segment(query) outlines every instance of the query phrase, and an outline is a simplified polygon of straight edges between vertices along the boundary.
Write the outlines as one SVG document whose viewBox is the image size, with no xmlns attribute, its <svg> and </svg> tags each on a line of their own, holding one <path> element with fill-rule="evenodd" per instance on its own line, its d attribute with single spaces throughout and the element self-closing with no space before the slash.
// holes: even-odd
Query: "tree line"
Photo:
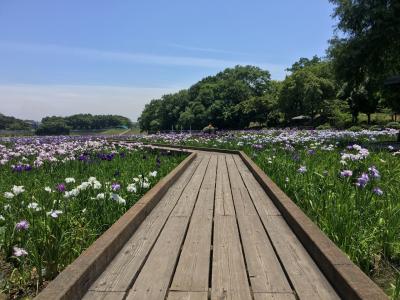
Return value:
<svg viewBox="0 0 400 300">
<path fill-rule="evenodd" d="M 28 130 L 32 129 L 33 123 L 33 121 L 27 121 L 15 118 L 15 117 L 10 116 L 6 116 L 0 113 L 0 130 Z"/>
<path fill-rule="evenodd" d="M 53 116 L 49 116 L 42 119 L 40 125 L 36 131 L 37 135 L 62 134 L 69 134 L 71 130 L 91 130 L 112 128 L 121 127 L 125 127 L 129 128 L 133 125 L 130 119 L 122 116 L 116 115 L 102 115 L 80 114 L 68 116 L 67 117 Z"/>
<path fill-rule="evenodd" d="M 370 0 L 356 0 L 352 1 L 330 0 L 335 5 L 333 17 L 338 20 L 337 29 L 338 34 L 331 39 L 326 57 L 301 58 L 287 69 L 288 74 L 284 80 L 278 81 L 271 80 L 270 73 L 255 66 L 238 66 L 227 69 L 213 76 L 208 76 L 187 89 L 152 100 L 144 109 L 138 120 L 141 130 L 150 131 L 177 129 L 201 129 L 210 123 L 216 127 L 226 129 L 245 128 L 255 123 L 261 126 L 285 126 L 295 124 L 301 120 L 313 126 L 321 125 L 342 128 L 357 124 L 360 113 L 366 113 L 368 125 L 371 123 L 371 113 L 382 112 L 396 114 L 400 112 L 400 84 L 390 86 L 386 84 L 388 78 L 400 74 L 400 2 L 387 0 L 378 1 Z"/>
</svg>

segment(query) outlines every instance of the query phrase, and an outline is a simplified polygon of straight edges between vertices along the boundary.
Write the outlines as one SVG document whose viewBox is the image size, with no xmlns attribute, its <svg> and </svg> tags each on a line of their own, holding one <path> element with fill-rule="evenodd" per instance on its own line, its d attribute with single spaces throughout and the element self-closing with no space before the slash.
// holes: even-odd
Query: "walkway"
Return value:
<svg viewBox="0 0 400 300">
<path fill-rule="evenodd" d="M 238 155 L 211 153 L 204 152 L 199 154 L 195 160 L 169 190 L 110 264 L 90 288 L 83 299 L 209 299 L 297 299 L 338 299 L 337 294 L 284 220 L 277 209 L 245 165 Z"/>
</svg>

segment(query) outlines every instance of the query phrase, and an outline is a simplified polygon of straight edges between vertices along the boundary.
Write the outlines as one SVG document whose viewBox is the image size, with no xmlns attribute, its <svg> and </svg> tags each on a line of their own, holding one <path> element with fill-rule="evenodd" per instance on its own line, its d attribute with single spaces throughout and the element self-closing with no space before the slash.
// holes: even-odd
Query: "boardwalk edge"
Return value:
<svg viewBox="0 0 400 300">
<path fill-rule="evenodd" d="M 104 270 L 150 212 L 164 195 L 172 184 L 177 180 L 197 156 L 196 152 L 190 151 L 183 152 L 191 154 L 186 158 L 174 169 L 169 174 L 163 178 L 141 198 L 105 232 L 75 260 L 69 265 L 37 295 L 36 299 L 40 300 L 57 299 L 81 299 L 91 285 Z M 181 153 L 183 151 L 175 151 Z"/>
</svg>

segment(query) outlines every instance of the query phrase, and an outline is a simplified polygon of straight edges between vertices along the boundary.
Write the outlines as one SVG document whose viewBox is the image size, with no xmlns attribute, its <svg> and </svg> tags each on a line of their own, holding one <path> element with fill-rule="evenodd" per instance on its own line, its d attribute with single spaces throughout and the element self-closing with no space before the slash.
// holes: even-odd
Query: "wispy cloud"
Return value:
<svg viewBox="0 0 400 300">
<path fill-rule="evenodd" d="M 236 65 L 255 65 L 270 70 L 274 77 L 278 79 L 284 77 L 284 70 L 286 66 L 257 61 L 228 60 L 213 58 L 209 58 L 186 56 L 156 55 L 152 54 L 129 52 L 112 51 L 77 47 L 72 47 L 53 44 L 33 44 L 9 42 L 0 42 L 0 49 L 30 53 L 46 54 L 66 56 L 74 56 L 89 59 L 137 64 L 168 65 L 175 66 L 199 67 L 203 68 L 222 69 L 228 67 L 232 67 Z M 202 50 L 206 51 L 206 47 Z M 219 51 L 215 49 L 213 51 Z"/>
<path fill-rule="evenodd" d="M 250 55 L 247 53 L 238 52 L 232 51 L 219 49 L 202 47 L 197 47 L 185 45 L 174 43 L 169 43 L 168 46 L 180 49 L 198 52 L 215 53 L 225 54 L 242 55 Z"/>
<path fill-rule="evenodd" d="M 83 85 L 26 85 L 17 84 L 13 85 L 0 85 L 0 93 L 1 113 L 14 116 L 25 119 L 30 119 L 39 120 L 45 116 L 52 115 L 57 115 L 64 116 L 79 113 L 106 114 L 117 114 L 126 116 L 133 120 L 137 119 L 146 104 L 152 99 L 158 98 L 165 94 L 176 92 L 180 88 L 160 88 L 134 87 Z"/>
<path fill-rule="evenodd" d="M 186 56 L 177 56 L 157 55 L 142 53 L 128 52 L 112 51 L 75 47 L 70 47 L 51 44 L 31 44 L 8 42 L 0 42 L 0 48 L 31 53 L 39 53 L 63 55 L 70 55 L 93 59 L 116 61 L 132 63 L 164 65 L 185 66 L 194 67 L 217 68 L 232 66 L 238 64 L 250 64 L 251 62 L 238 61 L 234 60 L 228 60 L 209 58 L 205 58 Z"/>
</svg>

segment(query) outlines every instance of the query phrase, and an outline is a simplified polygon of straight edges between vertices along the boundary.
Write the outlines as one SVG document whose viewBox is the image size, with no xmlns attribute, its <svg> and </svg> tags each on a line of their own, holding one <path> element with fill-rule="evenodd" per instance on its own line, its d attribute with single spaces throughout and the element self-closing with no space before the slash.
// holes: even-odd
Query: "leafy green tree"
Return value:
<svg viewBox="0 0 400 300">
<path fill-rule="evenodd" d="M 336 83 L 335 83 L 329 62 L 320 60 L 315 57 L 311 60 L 301 59 L 290 68 L 292 72 L 283 82 L 280 90 L 279 103 L 280 110 L 284 113 L 287 120 L 290 121 L 294 116 L 305 115 L 310 117 L 312 121 L 319 114 L 323 113 L 326 101 L 334 99 L 336 92 Z"/>
<path fill-rule="evenodd" d="M 0 113 L 0 130 L 28 130 L 32 128 L 30 124 L 23 120 L 18 119 L 14 117 L 8 116 L 6 116 Z"/>
<path fill-rule="evenodd" d="M 208 76 L 191 86 L 188 90 L 184 90 L 174 94 L 165 95 L 159 99 L 153 100 L 146 106 L 139 119 L 139 122 L 141 130 L 149 130 L 151 120 L 157 120 L 160 125 L 160 130 L 167 130 L 177 126 L 181 126 L 185 128 L 201 129 L 210 123 L 219 128 L 242 128 L 249 125 L 254 114 L 249 112 L 247 117 L 243 112 L 241 103 L 256 97 L 262 98 L 273 91 L 269 72 L 253 66 L 237 66 L 234 68 L 228 68 L 214 76 Z"/>
<path fill-rule="evenodd" d="M 343 67 L 345 74 L 349 69 L 349 65 L 353 70 L 351 76 L 340 76 L 348 80 L 353 75 L 356 79 L 363 80 L 365 74 L 378 79 L 382 83 L 387 76 L 400 72 L 400 58 L 399 54 L 400 44 L 400 2 L 391 0 L 354 0 L 350 1 L 346 0 L 330 0 L 335 6 L 333 17 L 338 18 L 337 28 L 343 33 L 342 37 L 335 36 L 331 42 L 330 54 L 334 59 L 336 70 L 340 73 Z"/>
<path fill-rule="evenodd" d="M 371 114 L 375 112 L 380 96 L 389 97 L 384 103 L 396 106 L 383 84 L 387 77 L 400 73 L 400 58 L 399 54 L 400 44 L 400 2 L 389 0 L 376 1 L 372 0 L 355 0 L 351 1 L 337 0 L 330 0 L 335 6 L 334 17 L 338 19 L 337 29 L 341 31 L 341 36 L 335 36 L 330 42 L 328 54 L 331 57 L 337 80 L 342 87 L 342 93 L 349 103 L 353 117 L 353 122 L 357 120 L 358 113 L 363 112 L 367 114 L 369 123 Z"/>
<path fill-rule="evenodd" d="M 70 131 L 70 127 L 66 124 L 65 120 L 61 117 L 47 117 L 42 119 L 42 121 L 40 125 L 36 130 L 36 134 L 39 135 L 69 135 Z"/>
</svg>

